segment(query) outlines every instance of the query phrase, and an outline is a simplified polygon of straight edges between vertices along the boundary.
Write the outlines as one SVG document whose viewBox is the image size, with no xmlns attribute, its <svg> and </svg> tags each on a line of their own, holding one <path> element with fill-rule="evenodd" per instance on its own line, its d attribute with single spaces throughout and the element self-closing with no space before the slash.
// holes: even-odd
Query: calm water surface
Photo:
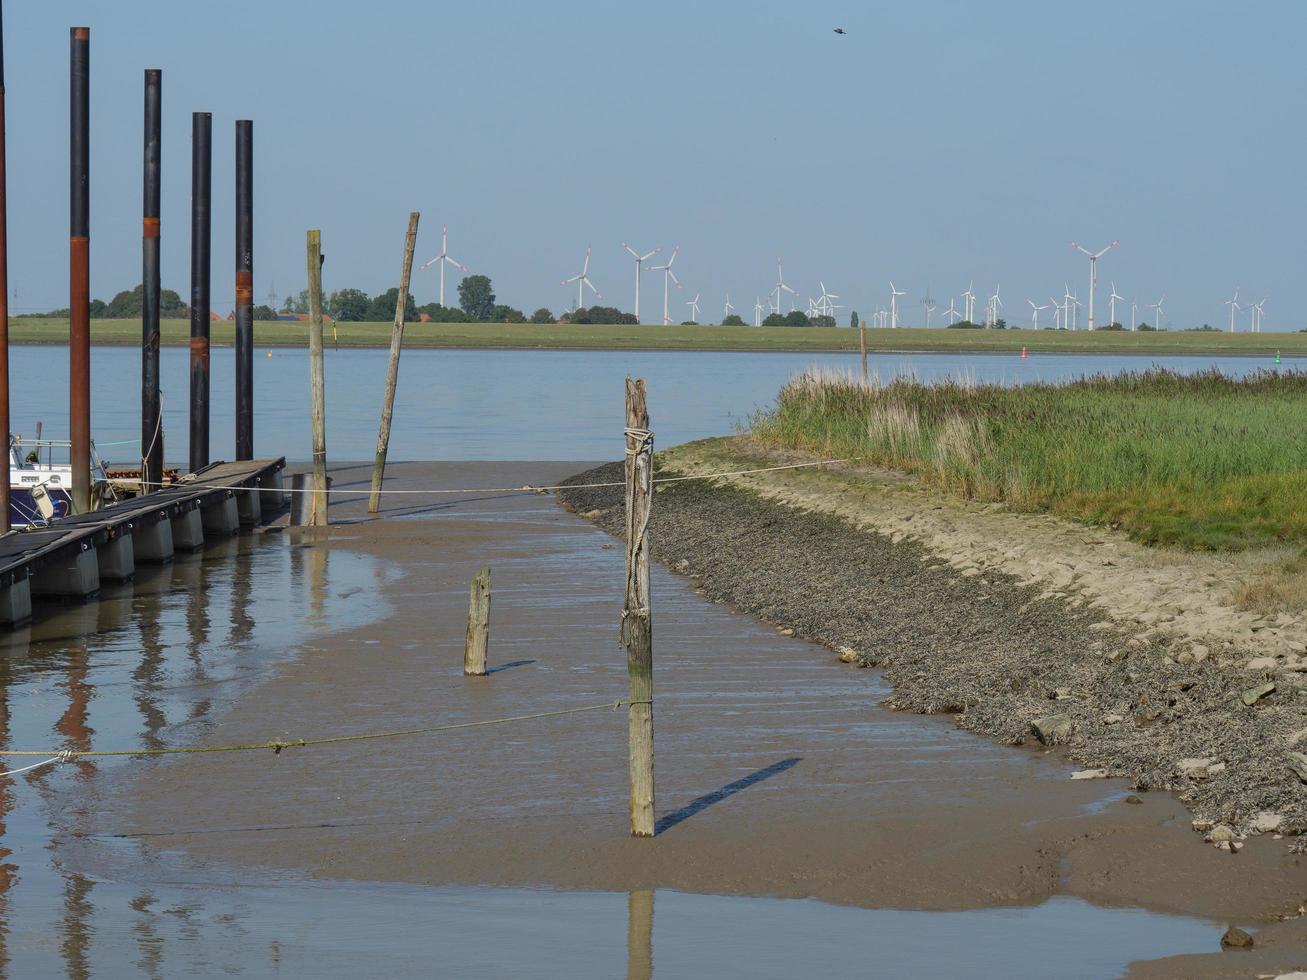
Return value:
<svg viewBox="0 0 1307 980">
<path fill-rule="evenodd" d="M 769 404 L 792 374 L 806 369 L 857 370 L 856 355 L 835 354 L 678 352 L 414 350 L 403 353 L 389 456 L 395 460 L 576 460 L 613 458 L 622 454 L 623 379 L 628 374 L 648 380 L 651 414 L 660 447 L 731 432 Z M 1276 368 L 1272 358 L 1160 357 L 1065 355 L 920 354 L 874 356 L 872 366 L 882 381 L 905 373 L 926 380 L 953 375 L 1011 384 L 1066 380 L 1099 373 L 1113 374 L 1158 365 L 1185 373 L 1216 368 L 1233 376 Z M 382 350 L 328 350 L 326 354 L 327 442 L 331 460 L 363 460 L 373 456 L 388 354 Z M 259 350 L 255 359 L 255 453 L 260 457 L 310 458 L 308 366 L 304 350 Z M 92 353 L 92 433 L 106 458 L 120 462 L 138 457 L 140 351 L 121 347 L 96 347 Z M 29 436 L 39 418 L 49 437 L 67 438 L 67 351 L 43 346 L 16 346 L 12 352 L 12 425 Z M 164 348 L 161 368 L 167 460 L 187 461 L 189 369 L 186 348 Z M 232 458 L 234 445 L 233 351 L 213 350 L 211 450 L 214 458 Z"/>
<path fill-rule="evenodd" d="M 658 893 L 619 894 L 326 883 L 197 867 L 137 840 L 80 839 L 73 831 L 116 772 L 149 762 L 97 759 L 0 778 L 0 976 L 170 976 L 224 972 L 256 976 L 558 976 L 575 977 L 868 975 L 1096 977 L 1118 974 L 1130 960 L 1218 949 L 1219 929 L 1212 923 L 1057 898 L 1038 908 L 935 913 L 837 908 L 819 903 Z M 225 707 L 314 638 L 376 621 L 388 612 L 376 599 L 390 572 L 369 558 L 337 549 L 302 547 L 280 534 L 245 536 L 160 569 L 142 569 L 136 582 L 105 589 L 98 602 L 42 611 L 33 626 L 0 636 L 0 742 L 13 748 L 183 745 L 204 733 Z M 839 355 L 569 352 L 408 351 L 403 357 L 392 458 L 500 459 L 603 458 L 621 454 L 622 377 L 646 376 L 661 445 L 728 432 L 771 399 L 791 373 L 813 366 L 848 370 L 857 360 Z M 385 363 L 384 351 L 328 352 L 329 450 L 335 459 L 370 457 Z M 256 360 L 257 453 L 306 457 L 307 364 L 303 352 L 277 350 Z M 926 378 L 961 373 L 1013 383 L 1143 366 L 1130 358 L 877 357 L 881 377 L 904 371 Z M 66 432 L 65 351 L 22 346 L 13 350 L 14 377 L 40 380 L 14 386 L 14 428 L 27 432 L 38 418 L 51 436 Z M 136 436 L 139 354 L 127 348 L 98 348 L 93 355 L 95 437 L 103 444 Z M 167 348 L 163 358 L 169 459 L 185 459 L 186 351 Z M 214 366 L 214 455 L 231 455 L 231 352 L 217 351 Z M 1169 358 L 1157 362 L 1183 371 L 1213 367 L 1237 374 L 1272 365 L 1250 359 Z M 108 455 L 130 460 L 135 448 L 105 446 Z"/>
</svg>

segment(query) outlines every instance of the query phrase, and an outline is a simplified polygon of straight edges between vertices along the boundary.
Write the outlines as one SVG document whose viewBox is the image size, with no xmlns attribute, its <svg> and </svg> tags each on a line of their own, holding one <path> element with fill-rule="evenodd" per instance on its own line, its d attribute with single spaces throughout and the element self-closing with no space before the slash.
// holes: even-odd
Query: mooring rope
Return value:
<svg viewBox="0 0 1307 980">
<path fill-rule="evenodd" d="M 383 494 L 416 495 L 445 494 L 475 494 L 529 492 L 539 493 L 572 490 L 625 487 L 624 481 L 594 483 L 549 485 L 541 486 L 529 484 L 509 487 L 448 489 L 382 489 L 374 492 Z M 654 478 L 652 482 L 657 485 L 695 480 L 706 480 L 844 463 L 854 462 L 865 457 L 842 458 L 686 476 Z M 192 489 L 220 491 L 250 491 L 262 488 L 237 485 L 217 485 L 181 481 L 171 484 L 157 484 L 161 487 L 185 486 Z M 371 494 L 374 490 L 361 488 L 333 488 L 330 494 Z M 318 493 L 314 488 L 284 488 L 279 492 L 288 493 Z"/>
<path fill-rule="evenodd" d="M 182 755 L 189 755 L 271 750 L 276 755 L 284 749 L 429 734 L 569 715 L 606 709 L 617 711 L 622 705 L 652 704 L 652 701 L 617 700 L 593 705 L 462 723 L 379 732 L 304 739 L 274 739 L 262 742 L 212 746 L 145 748 L 114 750 L 0 750 L 0 757 L 50 756 L 43 761 L 27 767 L 0 774 L 0 776 L 11 775 L 54 763 L 73 761 L 83 758 Z"/>
</svg>

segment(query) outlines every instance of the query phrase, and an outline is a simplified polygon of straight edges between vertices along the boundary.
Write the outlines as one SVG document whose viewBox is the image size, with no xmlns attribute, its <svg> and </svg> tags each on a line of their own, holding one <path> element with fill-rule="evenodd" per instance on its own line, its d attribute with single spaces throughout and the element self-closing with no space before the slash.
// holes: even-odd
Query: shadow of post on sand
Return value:
<svg viewBox="0 0 1307 980">
<path fill-rule="evenodd" d="M 661 834 L 711 806 L 724 800 L 758 783 L 791 769 L 801 761 L 801 757 L 793 757 L 784 759 L 758 770 L 698 798 L 684 806 L 659 818 L 655 826 L 655 835 Z"/>
</svg>

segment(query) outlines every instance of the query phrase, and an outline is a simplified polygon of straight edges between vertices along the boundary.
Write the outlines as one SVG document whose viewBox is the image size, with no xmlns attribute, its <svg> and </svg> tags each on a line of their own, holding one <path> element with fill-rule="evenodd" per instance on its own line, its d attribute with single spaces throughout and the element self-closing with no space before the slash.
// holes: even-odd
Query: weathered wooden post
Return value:
<svg viewBox="0 0 1307 980">
<path fill-rule="evenodd" d="M 861 357 L 861 373 L 864 386 L 868 384 L 868 368 L 865 329 L 865 320 L 859 318 L 859 333 Z"/>
<path fill-rule="evenodd" d="M 655 831 L 654 808 L 652 670 L 652 630 L 647 530 L 652 502 L 652 470 L 653 434 L 649 429 L 645 381 L 626 378 L 626 583 L 621 625 L 622 640 L 626 646 L 629 684 L 629 710 L 630 822 L 632 836 L 653 837 Z"/>
<path fill-rule="evenodd" d="M 482 567 L 471 580 L 470 599 L 465 648 L 464 671 L 465 676 L 486 676 L 489 621 L 491 601 L 491 575 L 488 567 Z"/>
<path fill-rule="evenodd" d="M 324 386 L 322 300 L 321 269 L 323 260 L 319 230 L 310 230 L 307 234 L 307 265 L 310 318 L 309 322 L 313 487 L 309 524 L 313 526 L 324 526 L 328 525 L 325 432 L 325 390 Z"/>
<path fill-rule="evenodd" d="M 401 277 L 392 332 L 387 379 L 383 402 L 368 508 L 368 513 L 374 514 L 378 512 L 392 420 L 393 406 L 404 330 L 412 264 L 419 218 L 419 212 L 411 212 L 409 217 L 402 262 Z"/>
</svg>

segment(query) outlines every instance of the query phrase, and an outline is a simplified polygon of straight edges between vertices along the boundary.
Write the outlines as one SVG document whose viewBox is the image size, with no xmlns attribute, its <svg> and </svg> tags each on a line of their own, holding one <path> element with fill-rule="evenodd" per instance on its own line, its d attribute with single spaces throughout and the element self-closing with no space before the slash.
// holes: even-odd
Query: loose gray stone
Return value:
<svg viewBox="0 0 1307 980">
<path fill-rule="evenodd" d="M 1245 705 L 1250 707 L 1263 698 L 1276 690 L 1276 684 L 1268 682 L 1245 690 L 1242 695 L 1242 700 Z"/>
<path fill-rule="evenodd" d="M 1303 783 L 1307 784 L 1307 754 L 1300 752 L 1292 751 L 1287 753 L 1286 758 L 1291 769 L 1295 774 Z"/>
<path fill-rule="evenodd" d="M 1073 723 L 1071 717 L 1064 713 L 1059 713 L 1036 720 L 1032 724 L 1032 730 L 1042 744 L 1050 745 L 1066 739 L 1072 731 Z"/>
<path fill-rule="evenodd" d="M 1231 926 L 1221 938 L 1221 947 L 1226 948 L 1236 948 L 1249 949 L 1254 946 L 1254 941 L 1252 936 L 1238 927 Z"/>
</svg>

